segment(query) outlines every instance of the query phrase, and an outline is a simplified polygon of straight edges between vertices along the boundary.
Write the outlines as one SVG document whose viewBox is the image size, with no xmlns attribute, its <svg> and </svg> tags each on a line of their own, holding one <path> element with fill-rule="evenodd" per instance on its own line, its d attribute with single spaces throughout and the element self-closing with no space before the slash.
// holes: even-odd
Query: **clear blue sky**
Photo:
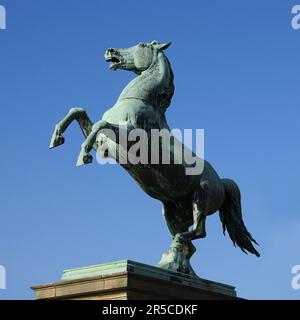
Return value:
<svg viewBox="0 0 300 320">
<path fill-rule="evenodd" d="M 75 164 L 83 138 L 76 123 L 66 133 L 66 144 L 61 148 L 49 151 L 48 146 L 54 126 L 72 105 L 85 107 L 93 121 L 98 120 L 106 109 L 111 107 L 132 75 L 123 71 L 111 72 L 102 56 L 107 47 L 127 47 L 142 41 L 149 42 L 156 39 L 162 42 L 172 41 L 172 45 L 166 52 L 172 64 L 175 75 L 175 95 L 166 117 L 173 128 L 205 128 L 205 155 L 221 176 L 235 179 L 241 188 L 245 223 L 260 245 L 261 258 L 244 254 L 233 246 L 228 236 L 223 236 L 218 214 L 210 217 L 207 224 L 208 238 L 195 242 L 198 250 L 192 260 L 195 270 L 204 278 L 235 285 L 240 297 L 261 299 L 271 298 L 300 299 L 300 291 L 293 290 L 290 283 L 292 266 L 300 263 L 299 248 L 300 244 L 299 191 L 300 172 L 299 131 L 299 68 L 300 32 L 291 28 L 291 8 L 300 1 L 265 0 L 191 1 L 89 1 L 62 0 L 58 1 L 0 0 L 7 10 L 7 30 L 0 30 L 0 104 L 1 108 L 0 209 L 0 265 L 5 265 L 7 272 L 7 290 L 0 290 L 0 299 L 32 299 L 31 285 L 52 282 L 60 279 L 63 269 L 124 259 L 130 259 L 154 265 L 170 244 L 170 239 L 161 214 L 161 204 L 143 193 L 120 166 L 101 166 L 97 164 L 78 168 Z"/>
</svg>

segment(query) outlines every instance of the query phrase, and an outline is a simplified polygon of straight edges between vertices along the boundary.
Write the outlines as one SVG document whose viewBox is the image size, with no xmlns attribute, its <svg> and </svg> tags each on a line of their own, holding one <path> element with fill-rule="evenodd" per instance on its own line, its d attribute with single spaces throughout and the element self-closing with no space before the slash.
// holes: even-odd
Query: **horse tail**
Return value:
<svg viewBox="0 0 300 320">
<path fill-rule="evenodd" d="M 243 252 L 247 253 L 247 251 L 259 257 L 260 255 L 257 251 L 252 244 L 252 242 L 258 245 L 258 244 L 248 231 L 243 221 L 242 215 L 241 204 L 241 196 L 239 188 L 237 184 L 233 180 L 227 179 L 222 179 L 221 181 L 224 187 L 225 191 L 225 199 L 223 204 L 219 211 L 220 213 L 220 219 L 222 223 L 223 227 L 223 234 L 227 230 L 230 237 L 232 241 L 235 246 L 239 246 Z"/>
</svg>

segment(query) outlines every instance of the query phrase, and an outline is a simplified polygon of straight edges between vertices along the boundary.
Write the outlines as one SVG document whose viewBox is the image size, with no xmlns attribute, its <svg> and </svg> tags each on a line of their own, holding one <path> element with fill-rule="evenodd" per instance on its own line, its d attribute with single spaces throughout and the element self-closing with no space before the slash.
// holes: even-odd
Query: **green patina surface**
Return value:
<svg viewBox="0 0 300 320">
<path fill-rule="evenodd" d="M 191 241 L 206 237 L 206 218 L 219 210 L 224 232 L 227 230 L 234 244 L 244 250 L 259 256 L 254 246 L 255 241 L 245 226 L 242 215 L 240 190 L 235 182 L 230 179 L 221 179 L 210 163 L 193 154 L 196 165 L 201 163 L 202 170 L 196 174 L 191 166 L 185 159 L 179 164 L 175 162 L 177 149 L 171 144 L 170 164 L 158 163 L 128 163 L 124 166 L 120 161 L 124 155 L 120 152 L 114 153 L 115 147 L 123 144 L 119 138 L 121 132 L 131 133 L 137 129 L 141 129 L 148 134 L 147 145 L 151 145 L 151 136 L 149 132 L 154 129 L 170 131 L 165 114 L 174 93 L 173 72 L 169 61 L 164 52 L 169 47 L 170 43 L 160 44 L 157 40 L 150 43 L 141 43 L 129 48 L 108 48 L 104 55 L 112 70 L 120 69 L 134 72 L 137 76 L 126 86 L 113 106 L 105 111 L 101 119 L 94 124 L 89 118 L 85 110 L 81 108 L 72 108 L 69 112 L 56 126 L 50 142 L 50 148 L 56 147 L 64 143 L 63 133 L 74 120 L 78 122 L 85 137 L 76 165 L 83 165 L 93 162 L 91 152 L 93 148 L 104 157 L 110 156 L 120 163 L 148 195 L 162 202 L 163 206 L 163 214 L 172 238 L 172 242 L 169 251 L 164 254 L 158 266 L 162 268 L 195 276 L 195 273 L 190 264 L 190 258 L 196 250 Z M 180 142 L 179 150 L 185 154 L 188 148 Z M 159 143 L 159 154 L 163 154 L 165 150 L 163 143 Z M 128 141 L 125 151 L 128 152 L 132 142 Z M 115 134 L 114 139 L 108 134 L 109 130 Z M 188 106 L 184 106 L 183 113 L 188 112 Z M 116 192 L 113 200 L 117 201 L 118 197 Z"/>
</svg>

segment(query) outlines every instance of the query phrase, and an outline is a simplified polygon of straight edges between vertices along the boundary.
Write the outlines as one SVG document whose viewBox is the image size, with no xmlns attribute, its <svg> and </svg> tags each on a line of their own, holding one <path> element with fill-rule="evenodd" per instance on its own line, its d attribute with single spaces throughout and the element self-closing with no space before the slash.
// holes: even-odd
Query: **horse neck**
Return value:
<svg viewBox="0 0 300 320">
<path fill-rule="evenodd" d="M 163 53 L 159 53 L 157 60 L 146 70 L 134 79 L 125 87 L 120 96 L 119 99 L 138 99 L 142 100 L 146 103 L 151 105 L 156 108 L 159 108 L 161 103 L 162 93 L 164 92 L 168 93 L 170 90 L 170 86 L 173 86 L 173 74 L 169 63 L 166 57 Z"/>
</svg>

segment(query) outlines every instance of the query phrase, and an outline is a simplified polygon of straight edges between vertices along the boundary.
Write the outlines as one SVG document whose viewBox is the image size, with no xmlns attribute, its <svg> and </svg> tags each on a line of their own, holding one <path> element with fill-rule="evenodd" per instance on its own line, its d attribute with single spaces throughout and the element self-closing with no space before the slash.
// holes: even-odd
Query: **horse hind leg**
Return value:
<svg viewBox="0 0 300 320">
<path fill-rule="evenodd" d="M 193 245 L 191 241 L 179 242 L 177 238 L 177 235 L 188 231 L 188 226 L 182 224 L 176 220 L 175 216 L 179 209 L 172 203 L 164 203 L 163 210 L 163 214 L 165 219 L 173 240 L 168 251 L 162 255 L 161 259 L 157 266 L 164 269 L 171 270 L 176 272 L 180 272 L 196 276 L 196 274 L 190 264 L 190 259 L 196 250 L 195 246 Z"/>
<path fill-rule="evenodd" d="M 192 232 L 192 240 L 206 237 L 206 217 L 204 207 L 202 204 L 202 203 L 203 202 L 198 200 L 193 203 L 193 218 L 194 220 Z"/>
<path fill-rule="evenodd" d="M 63 144 L 65 140 L 63 136 L 63 134 L 71 123 L 75 120 L 77 121 L 85 137 L 87 137 L 90 133 L 92 129 L 93 124 L 89 118 L 85 110 L 81 108 L 71 108 L 68 113 L 55 127 L 54 133 L 53 133 L 49 147 L 49 148 L 53 148 Z"/>
<path fill-rule="evenodd" d="M 174 204 L 168 203 L 164 203 L 162 212 L 166 222 L 169 231 L 173 240 L 175 239 L 176 235 L 181 234 L 188 232 L 188 226 L 184 226 L 174 219 L 175 214 L 178 210 Z M 191 241 L 190 240 L 187 244 L 189 248 L 190 254 L 191 257 L 196 250 L 195 246 L 193 245 Z"/>
<path fill-rule="evenodd" d="M 204 191 L 205 190 L 201 189 L 200 190 L 195 192 L 194 199 L 192 204 L 193 212 L 193 223 L 192 230 L 187 232 L 179 233 L 176 236 L 177 239 L 181 241 L 189 241 L 201 238 L 205 238 L 206 236 L 206 207 L 205 202 Z"/>
<path fill-rule="evenodd" d="M 178 233 L 186 231 L 189 229 L 187 227 L 183 227 L 176 221 L 174 217 L 176 213 L 178 210 L 174 204 L 170 203 L 164 203 L 163 206 L 162 213 L 166 222 L 168 229 L 173 239 Z"/>
</svg>

